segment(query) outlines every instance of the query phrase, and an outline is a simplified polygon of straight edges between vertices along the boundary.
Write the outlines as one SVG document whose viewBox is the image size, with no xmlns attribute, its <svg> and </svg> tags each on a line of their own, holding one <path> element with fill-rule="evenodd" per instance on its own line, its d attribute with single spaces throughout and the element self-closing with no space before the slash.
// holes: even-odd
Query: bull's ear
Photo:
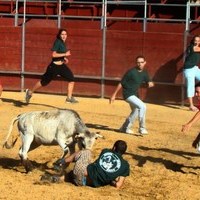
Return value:
<svg viewBox="0 0 200 200">
<path fill-rule="evenodd" d="M 105 139 L 105 137 L 99 134 L 99 132 L 95 134 L 95 139 L 96 139 L 100 138 Z"/>
<path fill-rule="evenodd" d="M 80 133 L 76 135 L 75 138 L 83 138 L 84 136 L 84 134 L 82 133 Z"/>
</svg>

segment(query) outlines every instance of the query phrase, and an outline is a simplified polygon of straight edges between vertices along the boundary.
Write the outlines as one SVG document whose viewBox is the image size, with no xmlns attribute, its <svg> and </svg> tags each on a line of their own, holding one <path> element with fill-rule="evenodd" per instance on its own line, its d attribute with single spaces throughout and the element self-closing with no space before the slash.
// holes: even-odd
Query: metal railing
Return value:
<svg viewBox="0 0 200 200">
<path fill-rule="evenodd" d="M 61 25 L 61 18 L 75 19 L 79 18 L 84 19 L 96 19 L 102 21 L 102 27 L 106 25 L 107 20 L 132 20 L 139 21 L 143 22 L 143 31 L 146 32 L 146 24 L 153 21 L 160 22 L 173 22 L 177 23 L 178 22 L 186 24 L 186 28 L 187 32 L 191 23 L 199 22 L 199 19 L 191 19 L 191 8 L 195 8 L 200 6 L 200 4 L 192 3 L 191 4 L 189 0 L 186 4 L 166 3 L 162 3 L 162 1 L 157 3 L 149 3 L 148 0 L 144 0 L 122 1 L 109 1 L 105 0 L 99 1 L 82 1 L 60 0 L 6 0 L 2 1 L 5 3 L 7 2 L 11 4 L 13 8 L 12 12 L 8 13 L 0 13 L 0 16 L 11 16 L 15 17 L 15 26 L 18 26 L 18 19 L 24 17 L 22 18 L 30 17 L 37 18 L 42 17 L 46 17 L 50 18 L 57 19 L 58 29 Z M 143 17 L 115 17 L 107 16 L 103 13 L 107 13 L 107 8 L 112 5 L 123 6 L 137 6 L 143 7 Z M 82 7 L 91 5 L 100 7 L 102 12 L 100 16 L 88 16 L 66 15 L 62 13 L 64 5 L 73 6 L 82 6 Z M 181 7 L 185 9 L 186 17 L 179 19 L 160 18 L 148 16 L 149 13 L 152 9 L 152 7 L 156 8 L 167 8 L 171 7 L 173 9 Z M 32 14 L 26 12 L 26 6 L 30 3 L 40 3 L 47 7 L 51 4 L 54 4 L 57 9 L 57 13 L 53 14 L 38 14 L 30 13 Z M 19 13 L 19 8 L 21 8 L 23 3 L 23 13 Z"/>
<path fill-rule="evenodd" d="M 14 26 L 19 26 L 19 18 L 23 18 L 22 31 L 22 45 L 21 70 L 20 72 L 10 71 L 11 72 L 0 71 L 2 73 L 17 74 L 21 74 L 21 87 L 24 91 L 24 75 L 41 75 L 40 73 L 36 73 L 26 72 L 24 67 L 25 61 L 24 62 L 26 35 L 26 20 L 28 17 L 37 18 L 43 17 L 44 19 L 47 15 L 43 14 L 28 14 L 26 8 L 28 3 L 47 3 L 55 4 L 58 12 L 53 15 L 49 15 L 48 18 L 57 19 L 57 26 L 59 29 L 62 25 L 61 19 L 86 19 L 90 20 L 92 19 L 99 20 L 101 25 L 100 29 L 102 30 L 102 69 L 101 76 L 98 77 L 94 76 L 85 76 L 77 75 L 76 78 L 83 78 L 96 79 L 101 80 L 101 97 L 104 97 L 104 84 L 105 80 L 120 80 L 116 77 L 105 77 L 106 50 L 106 40 L 107 22 L 108 20 L 123 21 L 138 21 L 143 23 L 142 29 L 143 33 L 147 31 L 147 22 L 166 22 L 183 23 L 185 24 L 184 45 L 184 51 L 187 43 L 187 35 L 190 30 L 190 23 L 195 23 L 200 21 L 200 20 L 196 19 L 191 19 L 191 11 L 190 13 L 192 7 L 199 7 L 200 5 L 188 2 L 187 4 L 174 4 L 154 3 L 150 3 L 146 0 L 124 1 L 108 1 L 106 0 L 89 2 L 85 1 L 74 1 L 52 0 L 10 0 L 12 1 L 6 0 L 9 2 L 13 2 L 15 9 L 10 13 L 0 13 L 1 16 L 10 16 L 14 17 Z M 185 19 L 177 19 L 159 18 L 148 16 L 149 7 L 153 7 L 163 7 L 165 6 L 173 8 L 180 7 L 185 8 L 186 15 Z M 139 17 L 117 17 L 107 16 L 108 6 L 110 5 L 127 6 L 140 6 L 143 11 L 143 16 Z M 100 7 L 101 13 L 99 16 L 87 16 L 67 15 L 62 12 L 63 5 L 79 6 L 84 5 L 92 5 Z M 19 14 L 19 4 L 21 7 L 23 3 L 23 12 Z M 162 84 L 171 85 L 171 83 L 157 83 Z M 184 95 L 182 91 L 183 97 Z"/>
</svg>

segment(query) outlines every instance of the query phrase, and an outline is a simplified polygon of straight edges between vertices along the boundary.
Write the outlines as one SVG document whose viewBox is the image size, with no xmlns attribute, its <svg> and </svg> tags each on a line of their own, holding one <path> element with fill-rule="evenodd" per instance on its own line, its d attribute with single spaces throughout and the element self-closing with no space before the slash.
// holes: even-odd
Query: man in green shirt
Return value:
<svg viewBox="0 0 200 200">
<path fill-rule="evenodd" d="M 115 99 L 117 94 L 122 87 L 124 100 L 129 104 L 131 108 L 131 112 L 123 124 L 120 129 L 120 132 L 128 133 L 129 134 L 133 133 L 132 128 L 134 122 L 137 117 L 139 118 L 139 132 L 141 135 L 148 134 L 148 132 L 146 129 L 145 120 L 146 110 L 146 106 L 144 102 L 138 97 L 138 90 L 143 83 L 147 83 L 148 87 L 153 87 L 154 85 L 149 76 L 147 71 L 144 68 L 146 64 L 146 60 L 145 60 L 144 56 L 138 56 L 136 59 L 136 66 L 128 70 L 123 77 L 121 81 L 112 95 L 110 99 L 110 103 L 114 102 Z"/>
<path fill-rule="evenodd" d="M 117 140 L 113 145 L 112 149 L 104 148 L 101 152 L 97 159 L 93 162 L 91 162 L 92 158 L 92 153 L 90 149 L 85 149 L 76 152 L 65 158 L 60 160 L 56 165 L 59 167 L 64 167 L 72 162 L 76 162 L 73 169 L 73 179 L 74 183 L 78 186 L 86 186 L 86 185 L 94 187 L 98 187 L 107 185 L 111 185 L 117 188 L 121 188 L 124 182 L 126 177 L 130 175 L 130 165 L 123 157 L 127 149 L 127 143 L 122 140 Z M 64 176 L 54 176 L 46 177 L 48 178 L 43 177 L 43 180 L 48 179 L 52 182 L 57 182 L 66 180 Z"/>
<path fill-rule="evenodd" d="M 125 160 L 123 159 L 122 155 L 126 152 L 127 146 L 126 142 L 122 140 L 117 140 L 114 144 L 112 149 L 106 149 L 108 148 L 103 149 L 97 160 L 87 166 L 87 170 L 85 174 L 87 178 L 88 184 L 90 183 L 93 187 L 98 187 L 110 184 L 117 188 L 119 188 L 123 185 L 125 178 L 125 177 L 129 176 L 130 170 L 129 163 Z"/>
</svg>

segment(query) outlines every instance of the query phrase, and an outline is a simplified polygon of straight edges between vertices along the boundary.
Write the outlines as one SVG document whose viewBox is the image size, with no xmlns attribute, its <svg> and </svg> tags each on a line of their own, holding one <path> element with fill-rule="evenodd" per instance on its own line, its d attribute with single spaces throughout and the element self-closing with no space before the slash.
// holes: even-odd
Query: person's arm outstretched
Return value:
<svg viewBox="0 0 200 200">
<path fill-rule="evenodd" d="M 182 132 L 185 132 L 189 130 L 193 124 L 199 120 L 200 118 L 200 111 L 198 111 L 190 121 L 184 125 L 182 125 Z"/>
<path fill-rule="evenodd" d="M 116 88 L 110 99 L 110 103 L 113 103 L 115 99 L 117 94 L 122 87 L 121 83 L 119 83 Z"/>
<path fill-rule="evenodd" d="M 75 161 L 75 158 L 79 152 L 78 150 L 77 152 L 75 152 L 67 157 L 66 156 L 64 160 L 66 164 L 68 164 Z"/>
</svg>

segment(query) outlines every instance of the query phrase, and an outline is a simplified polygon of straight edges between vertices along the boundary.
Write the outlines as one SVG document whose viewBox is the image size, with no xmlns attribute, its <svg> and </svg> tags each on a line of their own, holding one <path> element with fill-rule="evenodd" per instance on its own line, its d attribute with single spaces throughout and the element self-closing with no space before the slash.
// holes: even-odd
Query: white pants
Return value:
<svg viewBox="0 0 200 200">
<path fill-rule="evenodd" d="M 136 96 L 134 94 L 126 99 L 126 102 L 128 102 L 130 106 L 132 111 L 123 124 L 122 127 L 125 130 L 130 129 L 132 127 L 135 120 L 137 117 L 139 120 L 139 131 L 141 131 L 145 129 L 145 121 L 146 111 L 146 107 L 145 103 Z"/>
<path fill-rule="evenodd" d="M 193 68 L 186 69 L 185 68 L 183 72 L 184 74 L 186 85 L 186 93 L 187 97 L 194 97 L 195 93 L 195 80 L 200 81 L 200 68 L 199 70 L 198 66 L 194 66 Z"/>
</svg>

